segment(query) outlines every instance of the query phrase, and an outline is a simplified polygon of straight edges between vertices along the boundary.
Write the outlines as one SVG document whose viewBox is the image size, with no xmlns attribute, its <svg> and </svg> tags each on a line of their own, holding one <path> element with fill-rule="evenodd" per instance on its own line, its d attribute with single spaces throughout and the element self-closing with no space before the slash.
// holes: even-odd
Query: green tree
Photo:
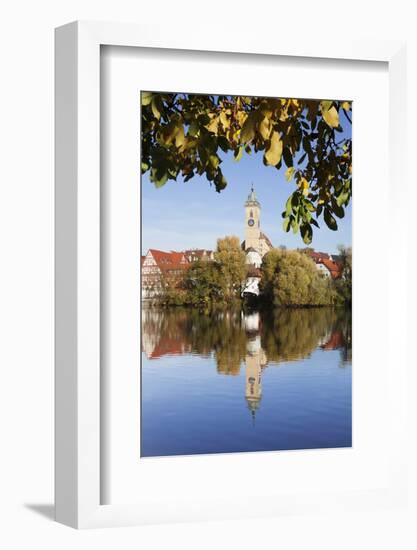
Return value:
<svg viewBox="0 0 417 550">
<path fill-rule="evenodd" d="M 342 263 L 342 274 L 340 278 L 335 281 L 335 287 L 337 292 L 346 306 L 351 306 L 352 302 L 352 251 L 351 247 L 346 247 L 341 245 L 338 247 L 340 256 L 340 260 Z"/>
<path fill-rule="evenodd" d="M 219 266 L 221 274 L 221 279 L 225 300 L 229 302 L 236 298 L 240 298 L 240 294 L 246 275 L 246 257 L 240 245 L 239 238 L 234 236 L 227 236 L 217 240 L 217 249 L 214 255 L 215 259 Z"/>
<path fill-rule="evenodd" d="M 219 303 L 223 301 L 224 296 L 222 276 L 220 266 L 218 263 L 210 261 L 203 261 L 199 260 L 192 265 L 187 271 L 182 285 L 186 292 L 186 296 L 183 303 L 186 304 L 199 307 L 208 307 L 214 303 Z"/>
<path fill-rule="evenodd" d="M 273 249 L 264 257 L 261 269 L 262 274 L 260 288 L 265 300 L 277 306 L 309 306 L 330 305 L 335 302 L 335 297 L 331 282 L 318 271 L 312 259 L 302 252 L 294 251 L 285 251 L 278 249 Z"/>
<path fill-rule="evenodd" d="M 227 181 L 221 169 L 221 152 L 231 153 L 237 162 L 245 154 L 261 152 L 264 164 L 278 170 L 285 169 L 286 180 L 295 184 L 285 204 L 283 227 L 285 231 L 300 232 L 304 242 L 310 245 L 313 237 L 313 226 L 319 227 L 321 220 L 332 230 L 337 230 L 337 218 L 343 218 L 352 193 L 352 139 L 338 139 L 338 133 L 343 131 L 342 124 L 351 124 L 350 113 L 352 103 L 345 101 L 205 95 L 142 92 L 142 154 L 141 165 L 142 173 L 150 172 L 150 178 L 157 188 L 181 175 L 186 181 L 197 175 L 205 175 L 219 193 L 226 187 Z"/>
</svg>

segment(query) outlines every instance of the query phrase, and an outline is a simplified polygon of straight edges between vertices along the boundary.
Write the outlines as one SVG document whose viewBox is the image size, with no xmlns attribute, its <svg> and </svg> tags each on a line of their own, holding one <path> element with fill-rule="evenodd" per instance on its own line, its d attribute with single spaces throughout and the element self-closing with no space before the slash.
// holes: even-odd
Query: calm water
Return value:
<svg viewBox="0 0 417 550">
<path fill-rule="evenodd" d="M 350 447 L 352 438 L 351 427 L 352 378 L 351 365 L 351 316 L 343 310 L 321 309 L 280 310 L 269 314 L 230 312 L 207 315 L 192 310 L 174 309 L 167 311 L 144 309 L 142 319 L 142 401 L 141 456 L 150 456 L 341 447 Z"/>
</svg>

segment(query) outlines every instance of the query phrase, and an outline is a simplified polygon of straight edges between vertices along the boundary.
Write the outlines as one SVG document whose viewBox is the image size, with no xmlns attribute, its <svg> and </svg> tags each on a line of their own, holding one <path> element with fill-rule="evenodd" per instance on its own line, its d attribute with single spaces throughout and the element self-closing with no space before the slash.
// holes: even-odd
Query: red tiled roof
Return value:
<svg viewBox="0 0 417 550">
<path fill-rule="evenodd" d="M 184 269 L 188 267 L 188 262 L 182 252 L 177 252 L 173 251 L 169 252 L 153 249 L 148 249 L 158 266 L 161 271 L 171 270 Z"/>
<path fill-rule="evenodd" d="M 321 263 L 326 266 L 327 269 L 329 270 L 332 277 L 334 279 L 341 277 L 343 268 L 342 264 L 339 262 L 335 262 L 329 259 L 324 259 L 319 263 Z"/>
<path fill-rule="evenodd" d="M 313 251 L 307 250 L 307 253 L 314 261 L 319 262 L 317 261 L 329 260 L 330 258 L 329 254 L 326 253 Z"/>
</svg>

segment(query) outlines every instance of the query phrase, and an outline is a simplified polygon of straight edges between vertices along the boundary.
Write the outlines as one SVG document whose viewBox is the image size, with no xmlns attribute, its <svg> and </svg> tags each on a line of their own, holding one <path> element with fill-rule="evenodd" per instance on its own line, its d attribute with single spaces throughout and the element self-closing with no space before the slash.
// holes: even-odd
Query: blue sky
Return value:
<svg viewBox="0 0 417 550">
<path fill-rule="evenodd" d="M 165 250 L 181 250 L 193 248 L 215 249 L 217 238 L 227 235 L 236 235 L 243 241 L 245 228 L 244 219 L 244 203 L 249 193 L 252 182 L 261 205 L 261 230 L 267 234 L 275 247 L 282 245 L 292 248 L 305 246 L 299 233 L 294 235 L 292 231 L 285 233 L 282 228 L 282 213 L 287 198 L 296 187 L 294 182 L 288 183 L 285 179 L 285 165 L 278 172 L 276 168 L 264 166 L 261 153 L 248 155 L 244 154 L 240 162 L 235 162 L 231 152 L 222 156 L 222 170 L 228 182 L 227 187 L 219 194 L 204 176 L 195 176 L 185 184 L 179 176 L 177 181 L 170 180 L 161 188 L 157 190 L 149 180 L 148 174 L 142 175 L 142 255 L 150 248 Z M 352 238 L 351 231 L 352 208 L 350 203 L 344 219 L 338 221 L 339 231 L 330 231 L 320 217 L 320 229 L 314 228 L 314 236 L 311 246 L 318 250 L 336 254 L 339 243 L 350 247 Z M 340 138 L 346 137 L 348 133 L 343 133 Z"/>
</svg>

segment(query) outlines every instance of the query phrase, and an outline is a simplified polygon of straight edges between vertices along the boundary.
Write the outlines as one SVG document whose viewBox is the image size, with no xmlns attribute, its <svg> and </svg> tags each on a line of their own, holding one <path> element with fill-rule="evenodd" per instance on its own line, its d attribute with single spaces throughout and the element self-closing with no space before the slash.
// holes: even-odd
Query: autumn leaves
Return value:
<svg viewBox="0 0 417 550">
<path fill-rule="evenodd" d="M 296 186 L 283 213 L 285 230 L 299 231 L 305 243 L 309 244 L 313 237 L 313 226 L 319 227 L 319 219 L 323 216 L 324 223 L 332 230 L 337 230 L 337 218 L 342 218 L 351 198 L 352 162 L 352 144 L 350 134 L 351 119 L 348 113 L 351 109 L 351 103 L 347 101 L 290 99 L 237 96 L 219 96 L 184 94 L 160 94 L 142 91 L 142 173 L 150 171 L 150 179 L 158 188 L 171 179 L 175 180 L 181 175 L 185 182 L 197 175 L 204 175 L 218 192 L 226 187 L 227 181 L 222 169 L 223 153 L 231 152 L 235 161 L 239 161 L 244 154 L 261 153 L 264 165 L 274 167 L 278 170 L 286 166 L 285 177 L 287 182 Z M 343 133 L 342 120 L 349 130 Z"/>
</svg>

